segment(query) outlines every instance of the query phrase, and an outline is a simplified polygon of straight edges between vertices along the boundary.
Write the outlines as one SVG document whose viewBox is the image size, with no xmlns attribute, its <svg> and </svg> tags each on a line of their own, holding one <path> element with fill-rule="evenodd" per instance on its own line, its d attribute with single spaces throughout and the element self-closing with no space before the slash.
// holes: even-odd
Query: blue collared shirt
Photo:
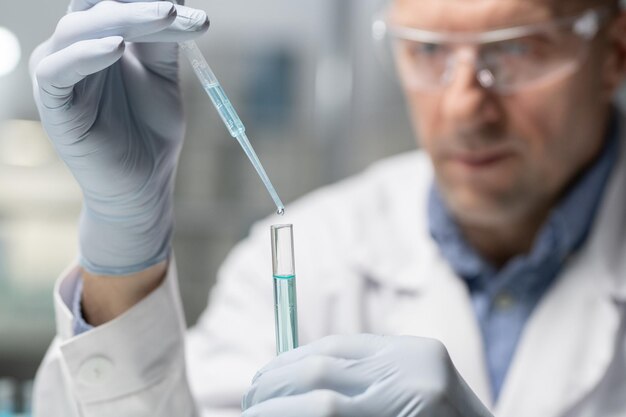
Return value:
<svg viewBox="0 0 626 417">
<path fill-rule="evenodd" d="M 616 117 L 609 130 L 604 147 L 594 164 L 583 173 L 551 213 L 547 221 L 540 230 L 529 253 L 513 257 L 501 269 L 496 269 L 480 256 L 465 240 L 435 186 L 431 188 L 428 208 L 430 232 L 438 244 L 441 252 L 458 276 L 465 281 L 470 291 L 473 307 L 481 329 L 486 358 L 494 400 L 498 398 L 499 394 L 524 326 L 536 305 L 560 272 L 566 259 L 582 247 L 592 227 L 596 212 L 603 195 L 606 184 L 617 158 L 619 143 Z"/>
</svg>

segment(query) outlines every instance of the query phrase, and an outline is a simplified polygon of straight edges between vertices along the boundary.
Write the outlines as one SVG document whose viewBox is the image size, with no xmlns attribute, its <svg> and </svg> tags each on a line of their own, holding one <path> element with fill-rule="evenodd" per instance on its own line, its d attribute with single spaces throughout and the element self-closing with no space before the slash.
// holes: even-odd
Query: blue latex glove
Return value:
<svg viewBox="0 0 626 417">
<path fill-rule="evenodd" d="M 35 98 L 43 125 L 59 155 L 69 168 L 82 189 L 84 201 L 80 224 L 81 265 L 92 273 L 111 275 L 129 274 L 145 269 L 168 258 L 173 225 L 172 196 L 174 175 L 184 134 L 184 126 L 178 77 L 178 48 L 175 42 L 196 37 L 208 30 L 208 19 L 204 12 L 163 1 L 125 1 L 73 0 L 70 5 L 68 14 L 61 19 L 52 37 L 37 48 L 31 59 Z"/>
<path fill-rule="evenodd" d="M 413 337 L 389 337 L 369 335 L 332 336 L 295 350 L 282 354 L 257 374 L 249 391 L 243 398 L 243 417 L 453 417 L 491 417 L 492 415 L 469 388 L 456 371 L 443 345 L 436 340 Z"/>
</svg>

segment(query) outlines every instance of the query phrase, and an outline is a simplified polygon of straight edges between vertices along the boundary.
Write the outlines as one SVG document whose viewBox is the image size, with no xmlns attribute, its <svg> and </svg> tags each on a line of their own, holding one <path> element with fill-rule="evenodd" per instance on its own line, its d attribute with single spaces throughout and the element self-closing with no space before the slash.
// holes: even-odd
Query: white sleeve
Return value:
<svg viewBox="0 0 626 417">
<path fill-rule="evenodd" d="M 34 417 L 169 417 L 173 416 L 194 417 L 198 415 L 187 383 L 184 350 L 185 325 L 178 288 L 175 265 L 172 260 L 164 283 L 138 304 L 117 319 L 77 336 L 73 336 L 73 318 L 70 307 L 76 284 L 80 278 L 78 269 L 74 268 L 60 278 L 55 288 L 55 309 L 57 324 L 57 337 L 49 349 L 36 377 L 34 393 Z"/>
</svg>

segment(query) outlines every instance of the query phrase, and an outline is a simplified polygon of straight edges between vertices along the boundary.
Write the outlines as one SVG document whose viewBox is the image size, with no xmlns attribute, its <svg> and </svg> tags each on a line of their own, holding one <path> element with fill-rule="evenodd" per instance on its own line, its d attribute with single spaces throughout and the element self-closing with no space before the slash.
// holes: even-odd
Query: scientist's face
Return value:
<svg viewBox="0 0 626 417">
<path fill-rule="evenodd" d="M 397 48 L 396 58 L 412 118 L 420 143 L 432 159 L 439 188 L 457 219 L 478 224 L 513 221 L 553 204 L 571 181 L 598 153 L 603 142 L 612 96 L 621 80 L 623 63 L 622 48 L 610 37 L 616 19 L 608 18 L 604 27 L 592 41 L 586 57 L 577 68 L 503 94 L 482 86 L 490 82 L 477 76 L 472 59 L 477 49 L 473 45 L 457 47 L 470 58 L 459 60 L 452 78 L 444 87 L 436 89 L 416 88 L 414 80 L 401 69 L 411 65 L 414 51 Z M 581 15 L 587 8 L 604 2 L 563 0 L 394 0 L 388 20 L 393 25 L 437 32 L 482 32 L 499 28 L 549 22 L 560 17 Z M 432 53 L 431 45 L 421 45 L 420 53 Z"/>
</svg>

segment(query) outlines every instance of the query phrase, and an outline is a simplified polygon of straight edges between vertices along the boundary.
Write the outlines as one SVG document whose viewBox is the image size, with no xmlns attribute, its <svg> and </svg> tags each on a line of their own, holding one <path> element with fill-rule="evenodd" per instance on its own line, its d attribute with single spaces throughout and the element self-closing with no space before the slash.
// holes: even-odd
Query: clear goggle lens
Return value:
<svg viewBox="0 0 626 417">
<path fill-rule="evenodd" d="M 473 65 L 478 82 L 484 87 L 504 94 L 574 72 L 584 60 L 592 40 L 598 33 L 603 15 L 603 9 L 589 11 L 580 16 L 543 24 L 503 29 L 480 33 L 442 33 L 425 31 L 412 28 L 382 26 L 380 22 L 375 25 L 375 37 L 380 37 L 384 27 L 384 34 L 391 42 L 401 78 L 407 87 L 419 90 L 439 90 L 452 82 L 460 64 L 467 63 Z"/>
</svg>

